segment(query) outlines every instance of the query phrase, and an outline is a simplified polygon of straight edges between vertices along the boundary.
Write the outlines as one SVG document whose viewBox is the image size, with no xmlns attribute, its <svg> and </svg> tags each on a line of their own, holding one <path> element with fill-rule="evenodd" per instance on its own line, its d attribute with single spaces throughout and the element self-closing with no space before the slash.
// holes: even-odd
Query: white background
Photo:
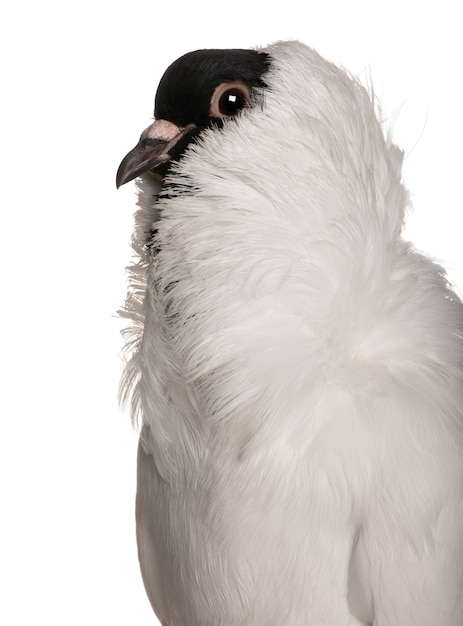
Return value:
<svg viewBox="0 0 463 626">
<path fill-rule="evenodd" d="M 407 153 L 404 175 L 415 205 L 406 233 L 421 247 L 439 258 L 449 269 L 451 280 L 463 285 L 463 258 L 461 242 L 463 139 L 462 113 L 463 11 L 462 1 L 286 1 L 277 3 L 235 0 L 224 3 L 190 0 L 186 3 L 145 1 L 16 2 L 0 16 L 1 74 L 1 224 L 2 406 L 0 448 L 1 511 L 0 558 L 0 623 L 9 626 L 32 624 L 63 625 L 156 624 L 143 590 L 136 557 L 133 514 L 136 438 L 129 419 L 117 406 L 117 387 L 120 373 L 121 323 L 112 316 L 125 297 L 125 266 L 130 260 L 129 240 L 135 201 L 133 183 L 116 192 L 114 180 L 118 164 L 150 120 L 156 84 L 167 65 L 184 52 L 203 47 L 247 47 L 286 38 L 301 39 L 337 63 L 364 77 L 367 67 L 388 115 L 400 110 L 394 136 Z"/>
</svg>

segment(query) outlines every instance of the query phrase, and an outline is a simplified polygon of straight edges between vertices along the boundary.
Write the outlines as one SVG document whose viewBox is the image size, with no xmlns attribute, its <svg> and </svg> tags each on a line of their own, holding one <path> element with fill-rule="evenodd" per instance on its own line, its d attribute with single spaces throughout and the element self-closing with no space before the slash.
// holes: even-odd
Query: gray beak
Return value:
<svg viewBox="0 0 463 626">
<path fill-rule="evenodd" d="M 146 172 L 155 168 L 171 159 L 170 151 L 173 147 L 184 135 L 195 127 L 194 125 L 189 125 L 185 127 L 179 127 L 169 121 L 163 120 L 157 120 L 143 132 L 138 143 L 124 158 L 119 166 L 116 177 L 116 184 L 118 188 L 122 185 L 130 181 Z"/>
</svg>

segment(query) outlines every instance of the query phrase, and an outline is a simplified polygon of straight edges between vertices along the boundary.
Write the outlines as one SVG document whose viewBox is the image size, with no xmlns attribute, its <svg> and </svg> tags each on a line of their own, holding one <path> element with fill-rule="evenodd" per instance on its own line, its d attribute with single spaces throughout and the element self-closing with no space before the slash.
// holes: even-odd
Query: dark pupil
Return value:
<svg viewBox="0 0 463 626">
<path fill-rule="evenodd" d="M 231 88 L 223 93 L 219 101 L 219 108 L 220 112 L 224 115 L 232 115 L 241 109 L 242 109 L 245 104 L 245 96 L 240 90 L 235 88 Z"/>
</svg>

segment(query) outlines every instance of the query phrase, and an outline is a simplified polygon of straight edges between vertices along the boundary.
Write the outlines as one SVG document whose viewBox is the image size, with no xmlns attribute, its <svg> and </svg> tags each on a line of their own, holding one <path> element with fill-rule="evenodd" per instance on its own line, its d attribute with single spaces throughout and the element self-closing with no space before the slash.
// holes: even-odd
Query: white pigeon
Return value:
<svg viewBox="0 0 463 626">
<path fill-rule="evenodd" d="M 131 353 L 122 385 L 124 398 L 132 397 L 133 414 L 141 420 L 136 511 L 138 548 L 144 585 L 155 612 L 164 626 L 463 626 L 463 307 L 438 264 L 414 249 L 401 235 L 408 195 L 401 179 L 402 153 L 383 132 L 373 99 L 357 80 L 301 43 L 292 41 L 254 50 L 200 50 L 183 56 L 167 69 L 156 92 L 155 120 L 120 165 L 117 184 L 142 176 L 134 244 L 139 260 L 132 268 L 132 289 L 124 313 L 135 321 L 126 342 Z"/>
</svg>

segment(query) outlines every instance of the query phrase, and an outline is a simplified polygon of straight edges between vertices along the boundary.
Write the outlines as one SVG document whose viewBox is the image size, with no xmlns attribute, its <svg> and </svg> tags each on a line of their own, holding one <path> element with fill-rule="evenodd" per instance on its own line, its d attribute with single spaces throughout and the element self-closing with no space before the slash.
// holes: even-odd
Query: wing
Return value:
<svg viewBox="0 0 463 626">
<path fill-rule="evenodd" d="M 170 626 L 171 624 L 164 588 L 164 583 L 162 573 L 162 564 L 156 542 L 154 529 L 155 519 L 153 512 L 153 490 L 159 478 L 152 456 L 145 452 L 141 444 L 142 438 L 141 436 L 138 452 L 137 483 L 136 514 L 138 554 L 143 581 L 149 599 L 155 613 L 163 626 Z"/>
</svg>

